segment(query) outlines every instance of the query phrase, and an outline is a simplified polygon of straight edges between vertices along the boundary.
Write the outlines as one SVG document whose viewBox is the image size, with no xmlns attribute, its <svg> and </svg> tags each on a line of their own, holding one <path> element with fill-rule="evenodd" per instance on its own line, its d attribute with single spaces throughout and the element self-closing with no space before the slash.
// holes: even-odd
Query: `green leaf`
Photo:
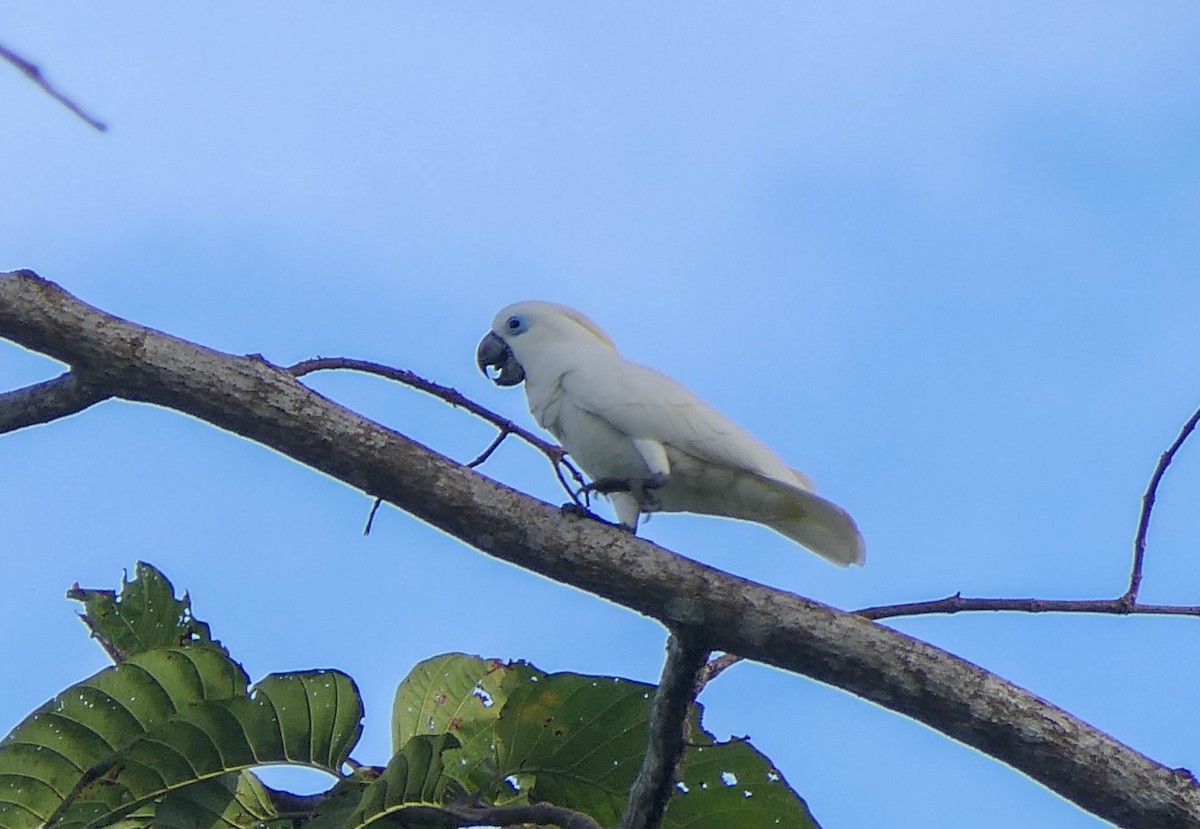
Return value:
<svg viewBox="0 0 1200 829">
<path fill-rule="evenodd" d="M 133 581 L 123 577 L 120 595 L 111 590 L 85 589 L 76 585 L 68 591 L 67 596 L 84 604 L 82 619 L 116 663 L 150 649 L 191 645 L 222 646 L 213 639 L 208 625 L 192 617 L 190 599 L 186 592 L 181 599 L 177 599 L 172 584 L 162 573 L 149 564 L 137 562 Z"/>
<path fill-rule="evenodd" d="M 644 756 L 649 712 L 654 686 L 614 678 L 571 674 L 555 674 L 534 679 L 511 693 L 496 726 L 500 748 L 499 768 L 503 774 L 524 774 L 531 782 L 530 801 L 546 801 L 589 814 L 604 826 L 616 826 Z M 667 807 L 664 829 L 776 829 L 781 826 L 812 829 L 818 826 L 802 800 L 767 759 L 745 740 L 716 743 L 699 726 L 703 706 L 695 705 L 689 718 L 689 738 L 693 746 L 687 750 L 680 789 Z"/>
<path fill-rule="evenodd" d="M 586 813 L 604 825 L 616 826 L 630 787 L 639 770 L 645 749 L 647 716 L 654 686 L 612 678 L 563 673 L 537 678 L 513 691 L 501 712 L 496 731 L 501 746 L 500 769 L 505 774 L 530 774 L 534 780 L 530 796 L 533 801 L 547 801 Z"/>
<path fill-rule="evenodd" d="M 168 794 L 156 810 L 153 823 L 156 829 L 238 829 L 256 827 L 267 829 L 292 829 L 293 821 L 291 817 L 281 817 L 262 782 L 252 772 L 245 771 L 238 773 L 231 773 L 183 787 Z"/>
<path fill-rule="evenodd" d="M 19 829 L 40 825 L 55 813 L 88 772 L 107 760 L 126 745 L 198 702 L 224 700 L 246 695 L 247 678 L 242 669 L 221 651 L 210 647 L 193 647 L 185 649 L 164 649 L 139 653 L 120 665 L 108 668 L 64 691 L 29 715 L 0 744 L 0 829 Z"/>
<path fill-rule="evenodd" d="M 399 749 L 417 735 L 453 734 L 462 747 L 447 754 L 445 761 L 447 771 L 467 789 L 481 793 L 500 784 L 503 776 L 498 772 L 494 726 L 513 689 L 543 674 L 525 663 L 508 663 L 452 652 L 420 662 L 398 686 L 393 707 L 392 733 L 394 749 Z M 513 802 L 518 794 L 507 785 L 496 802 Z"/>
<path fill-rule="evenodd" d="M 744 739 L 705 746 L 693 746 L 687 750 L 682 778 L 677 792 L 669 803 L 663 825 L 664 829 L 776 829 L 782 826 L 791 829 L 820 829 L 806 804 L 765 756 Z"/>
<path fill-rule="evenodd" d="M 454 735 L 442 734 L 434 736 L 421 735 L 411 738 L 401 750 L 395 754 L 381 775 L 365 789 L 357 808 L 342 825 L 346 829 L 357 829 L 371 825 L 402 826 L 408 829 L 421 829 L 422 825 L 402 820 L 403 809 L 415 806 L 440 807 L 452 800 L 463 799 L 465 792 L 456 780 L 446 774 L 443 754 L 460 746 Z"/>
<path fill-rule="evenodd" d="M 71 800 L 57 821 L 57 827 L 86 827 L 104 825 L 138 807 L 198 782 L 263 764 L 288 763 L 315 767 L 337 775 L 359 736 L 363 711 L 357 690 L 349 677 L 336 671 L 315 671 L 269 676 L 254 687 L 250 695 L 198 702 L 144 733 L 91 768 L 77 783 Z"/>
<path fill-rule="evenodd" d="M 331 789 L 313 811 L 311 819 L 304 822 L 304 829 L 341 829 L 346 826 L 351 816 L 358 808 L 364 791 L 378 775 L 374 773 L 368 773 L 366 769 L 358 769 L 350 776 L 341 780 Z"/>
</svg>

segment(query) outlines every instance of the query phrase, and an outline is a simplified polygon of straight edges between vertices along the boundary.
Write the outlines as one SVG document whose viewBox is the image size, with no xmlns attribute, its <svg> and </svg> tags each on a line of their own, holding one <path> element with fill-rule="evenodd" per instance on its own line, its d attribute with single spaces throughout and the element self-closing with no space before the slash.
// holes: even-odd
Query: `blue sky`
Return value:
<svg viewBox="0 0 1200 829">
<path fill-rule="evenodd" d="M 656 516 L 643 534 L 699 560 L 845 608 L 964 594 L 1090 598 L 1122 592 L 1141 494 L 1156 458 L 1200 400 L 1196 307 L 1200 304 L 1200 14 L 1193 4 L 783 4 L 210 3 L 198 6 L 69 3 L 9 5 L 0 15 L 0 41 L 40 64 L 52 80 L 113 126 L 95 134 L 8 67 L 0 66 L 7 129 L 0 131 L 0 268 L 29 267 L 106 310 L 211 346 L 285 363 L 321 354 L 366 358 L 409 368 L 528 424 L 523 393 L 492 387 L 473 367 L 473 348 L 498 308 L 522 298 L 548 298 L 584 309 L 631 357 L 672 374 L 761 437 L 857 517 L 869 544 L 866 568 L 842 572 L 754 525 L 690 516 Z M 61 595 L 72 582 L 108 587 L 138 558 L 163 568 L 254 675 L 328 665 L 356 676 L 369 708 L 361 761 L 384 762 L 394 684 L 421 658 L 451 650 L 535 661 L 541 668 L 656 678 L 663 631 L 622 609 L 486 558 L 395 510 L 383 510 L 370 539 L 359 536 L 370 499 L 259 447 L 173 412 L 111 401 L 72 419 L 0 437 L 0 515 L 8 600 L 0 606 L 0 651 L 8 667 L 0 718 L 8 726 L 60 688 L 104 666 Z M 905 719 L 799 677 L 748 664 L 733 669 L 705 692 L 708 725 L 720 735 L 749 734 L 807 799 L 824 827 L 1104 826 L 1000 764 Z M 1000 616 L 905 619 L 894 626 L 968 658 L 1042 695 L 1167 765 L 1200 768 L 1195 619 Z M 1187 446 L 1167 476 L 1151 532 L 1144 601 L 1200 604 L 1197 447 Z M 360 376 L 316 376 L 317 389 L 456 458 L 469 459 L 492 437 L 488 427 L 410 391 Z M 483 471 L 548 501 L 562 498 L 540 457 L 513 443 Z M 0 347 L 0 387 L 51 377 L 59 367 L 13 347 Z"/>
</svg>

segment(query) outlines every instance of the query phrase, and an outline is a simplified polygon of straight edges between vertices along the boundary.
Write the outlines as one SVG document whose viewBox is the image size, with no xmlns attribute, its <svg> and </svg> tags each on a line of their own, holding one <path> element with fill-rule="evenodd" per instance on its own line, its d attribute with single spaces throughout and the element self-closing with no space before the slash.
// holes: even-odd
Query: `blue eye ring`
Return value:
<svg viewBox="0 0 1200 829">
<path fill-rule="evenodd" d="M 527 328 L 526 323 L 523 317 L 517 315 L 513 315 L 508 318 L 505 324 L 505 327 L 508 334 L 513 335 L 521 333 Z"/>
</svg>

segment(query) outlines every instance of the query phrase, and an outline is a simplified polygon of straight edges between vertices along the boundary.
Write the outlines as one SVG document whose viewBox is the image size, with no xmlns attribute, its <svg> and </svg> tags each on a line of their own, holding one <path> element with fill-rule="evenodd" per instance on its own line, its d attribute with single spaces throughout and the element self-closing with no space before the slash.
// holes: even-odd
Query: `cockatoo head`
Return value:
<svg viewBox="0 0 1200 829">
<path fill-rule="evenodd" d="M 563 353 L 581 348 L 591 349 L 600 348 L 615 351 L 615 346 L 599 326 L 583 314 L 566 306 L 540 301 L 525 301 L 508 306 L 500 311 L 493 320 L 491 331 L 478 344 L 476 356 L 479 368 L 499 386 L 514 386 L 525 380 L 527 372 Z"/>
</svg>

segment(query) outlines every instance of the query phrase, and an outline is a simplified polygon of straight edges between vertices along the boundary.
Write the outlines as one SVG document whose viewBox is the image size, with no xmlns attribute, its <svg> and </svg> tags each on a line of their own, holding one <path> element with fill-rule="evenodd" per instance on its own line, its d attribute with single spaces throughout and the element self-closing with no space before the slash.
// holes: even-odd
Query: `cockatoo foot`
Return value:
<svg viewBox="0 0 1200 829">
<path fill-rule="evenodd" d="M 636 529 L 622 523 L 614 523 L 602 518 L 585 507 L 574 502 L 568 502 L 560 505 L 560 511 L 566 514 L 587 518 L 597 522 L 622 529 L 632 533 L 636 533 Z"/>
<path fill-rule="evenodd" d="M 617 492 L 631 492 L 633 488 L 631 481 L 623 479 L 609 478 L 605 478 L 596 480 L 582 487 L 579 494 L 598 493 L 596 494 L 607 495 Z"/>
<path fill-rule="evenodd" d="M 657 472 L 652 474 L 641 482 L 642 489 L 656 489 L 665 485 L 669 481 L 670 475 L 667 473 Z"/>
</svg>

